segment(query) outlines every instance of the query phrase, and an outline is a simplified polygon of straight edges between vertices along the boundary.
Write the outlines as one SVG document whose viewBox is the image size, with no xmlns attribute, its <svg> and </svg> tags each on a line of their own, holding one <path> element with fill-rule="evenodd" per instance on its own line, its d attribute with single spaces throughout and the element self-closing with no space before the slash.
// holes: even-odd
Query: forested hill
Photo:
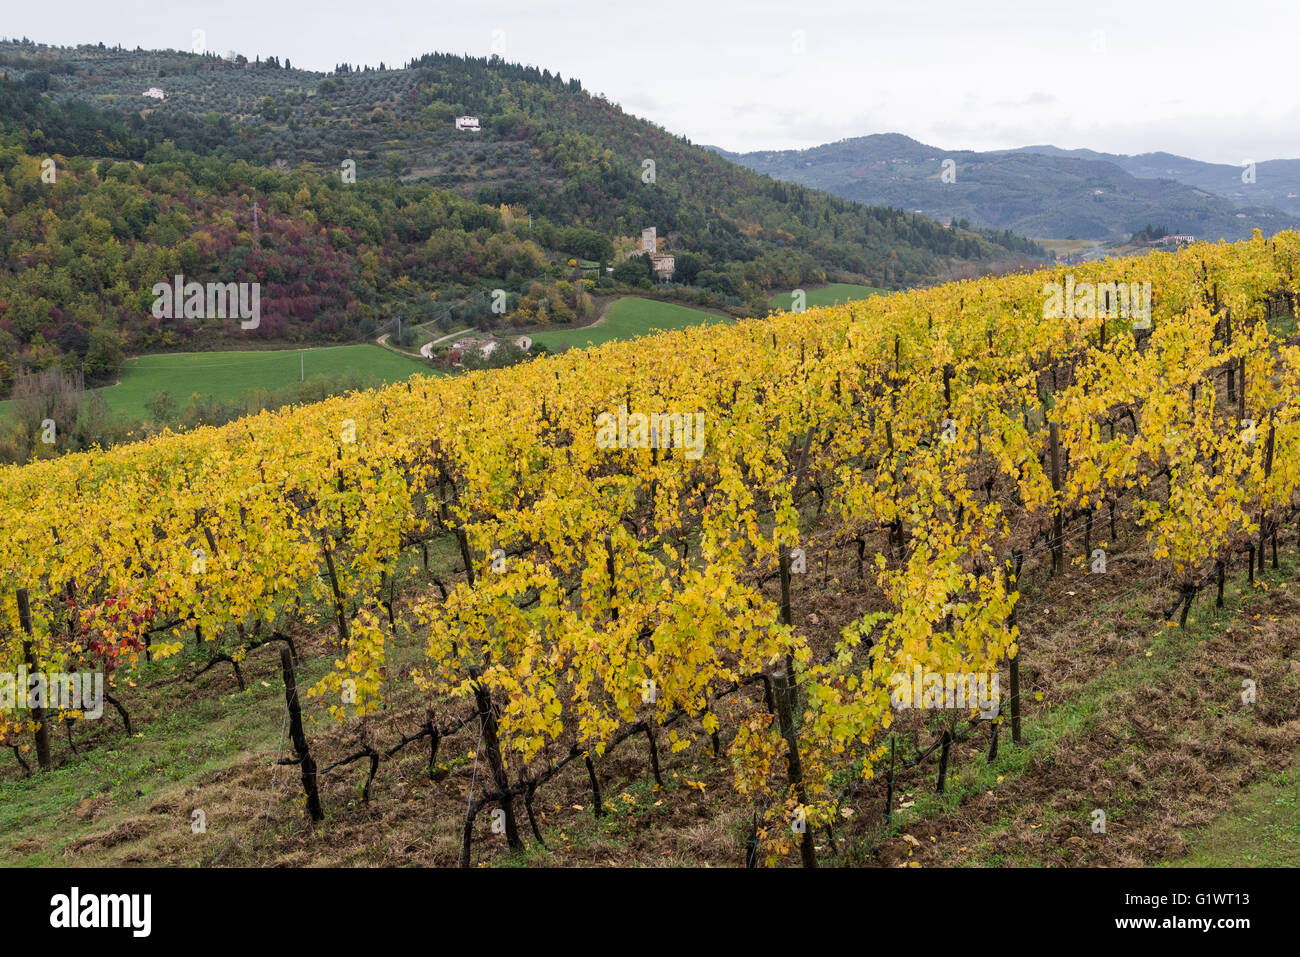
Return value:
<svg viewBox="0 0 1300 957">
<path fill-rule="evenodd" d="M 274 341 L 338 341 L 361 338 L 399 309 L 418 318 L 437 308 L 481 309 L 493 287 L 525 299 L 534 286 L 575 280 L 569 260 L 588 263 L 589 283 L 608 281 L 597 264 L 619 262 L 647 226 L 678 264 L 666 291 L 722 306 L 760 309 L 770 291 L 849 276 L 888 286 L 920 282 L 1041 252 L 1010 234 L 949 229 L 902 211 L 862 205 L 755 174 L 634 116 L 555 73 L 489 60 L 430 54 L 395 70 L 340 67 L 331 75 L 293 69 L 288 61 L 91 47 L 67 48 L 0 42 L 0 208 L 5 266 L 0 278 L 0 394 L 18 368 L 40 367 L 56 357 L 97 377 L 111 374 L 114 345 L 129 352 L 199 346 L 222 330 L 149 315 L 150 287 L 179 272 L 206 281 L 262 281 L 264 322 L 247 336 Z M 478 115 L 482 132 L 458 131 L 454 117 Z M 569 287 L 552 291 L 551 303 L 582 295 Z M 53 159 L 58 181 L 41 179 L 45 159 Z M 348 162 L 355 164 L 355 183 L 344 182 Z M 156 86 L 163 100 L 142 95 Z"/>
<path fill-rule="evenodd" d="M 765 151 L 737 154 L 719 150 L 720 155 L 761 173 L 865 203 L 903 204 L 926 214 L 1039 237 L 1124 240 L 1153 222 L 1165 225 L 1170 232 L 1192 234 L 1202 238 L 1246 239 L 1257 227 L 1267 235 L 1300 224 L 1300 204 L 1278 208 L 1267 204 L 1281 202 L 1299 177 L 1289 171 L 1293 160 L 1261 164 L 1261 179 L 1269 187 L 1242 187 L 1240 167 L 1212 166 L 1157 153 L 1144 157 L 1120 157 L 1083 150 L 1065 151 L 1044 147 L 984 152 L 939 149 L 898 134 L 872 134 L 803 150 Z M 944 176 L 944 164 L 950 164 L 950 175 Z"/>
</svg>

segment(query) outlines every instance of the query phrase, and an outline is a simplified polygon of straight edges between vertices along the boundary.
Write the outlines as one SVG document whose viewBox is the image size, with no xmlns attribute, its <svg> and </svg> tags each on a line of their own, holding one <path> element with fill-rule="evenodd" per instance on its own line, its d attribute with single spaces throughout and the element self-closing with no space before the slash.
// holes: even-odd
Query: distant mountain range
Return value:
<svg viewBox="0 0 1300 957">
<path fill-rule="evenodd" d="M 1149 225 L 1210 240 L 1246 238 L 1255 227 L 1269 234 L 1300 223 L 1300 159 L 1258 162 L 1253 183 L 1242 183 L 1243 167 L 1205 163 L 1162 152 L 1129 156 L 1043 146 L 989 152 L 941 150 L 900 134 L 874 134 L 803 150 L 734 153 L 713 147 L 720 155 L 758 172 L 865 203 L 893 206 L 943 221 L 953 220 L 1039 238 L 1113 240 L 1125 238 Z"/>
<path fill-rule="evenodd" d="M 1255 164 L 1255 183 L 1243 183 L 1244 165 L 1212 164 L 1164 152 L 1129 155 L 1103 153 L 1085 149 L 1063 150 L 1047 144 L 1007 151 L 1094 160 L 1112 163 L 1135 177 L 1146 179 L 1169 179 L 1219 195 L 1241 205 L 1270 205 L 1293 216 L 1300 216 L 1300 159 L 1284 159 L 1260 161 Z"/>
</svg>

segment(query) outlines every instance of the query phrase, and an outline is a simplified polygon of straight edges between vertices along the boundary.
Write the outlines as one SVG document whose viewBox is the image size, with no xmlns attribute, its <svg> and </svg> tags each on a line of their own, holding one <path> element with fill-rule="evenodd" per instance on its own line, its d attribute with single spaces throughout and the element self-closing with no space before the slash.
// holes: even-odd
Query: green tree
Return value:
<svg viewBox="0 0 1300 957">
<path fill-rule="evenodd" d="M 154 422 L 159 425 L 166 425 L 174 419 L 178 406 L 174 397 L 168 391 L 160 390 L 149 396 L 144 403 L 146 409 L 150 414 Z"/>
<path fill-rule="evenodd" d="M 674 282 L 686 285 L 694 285 L 702 267 L 702 262 L 699 256 L 693 253 L 686 252 L 675 256 Z"/>
<path fill-rule="evenodd" d="M 89 343 L 83 367 L 87 375 L 94 379 L 102 380 L 114 377 L 122 368 L 124 358 L 118 334 L 113 330 L 101 325 L 92 330 L 89 337 Z"/>
<path fill-rule="evenodd" d="M 615 265 L 612 275 L 615 282 L 628 285 L 648 287 L 651 283 L 653 274 L 651 262 L 647 254 L 639 254 L 620 261 Z"/>
</svg>

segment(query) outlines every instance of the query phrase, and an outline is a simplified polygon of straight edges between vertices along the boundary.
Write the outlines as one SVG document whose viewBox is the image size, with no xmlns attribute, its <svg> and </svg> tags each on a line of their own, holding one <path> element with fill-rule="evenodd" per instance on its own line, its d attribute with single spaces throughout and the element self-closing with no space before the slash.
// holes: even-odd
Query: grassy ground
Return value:
<svg viewBox="0 0 1300 957">
<path fill-rule="evenodd" d="M 1243 792 L 1230 810 L 1193 839 L 1191 850 L 1187 855 L 1169 863 L 1174 867 L 1231 867 L 1245 865 L 1267 867 L 1300 867 L 1300 779 L 1295 768 L 1300 767 L 1300 751 L 1292 757 L 1292 766 L 1278 771 Z"/>
<path fill-rule="evenodd" d="M 1295 335 L 1300 327 L 1295 316 L 1289 315 L 1282 315 L 1268 320 L 1268 327 L 1274 336 L 1284 340 Z"/>
<path fill-rule="evenodd" d="M 1298 569 L 1289 555 L 1275 572 L 1270 567 L 1253 587 L 1232 575 L 1225 591 L 1225 607 L 1214 609 L 1212 592 L 1189 617 L 1187 629 L 1158 621 L 1168 596 L 1139 586 L 1115 592 L 1119 582 L 1109 582 L 1079 609 L 1048 615 L 1059 588 L 1025 590 L 1025 610 L 1039 609 L 1022 633 L 1026 697 L 1022 744 L 1010 746 L 1005 712 L 998 758 L 988 760 L 988 732 L 955 751 L 945 793 L 935 793 L 935 762 L 899 782 L 896 813 L 875 842 L 859 850 L 867 860 L 889 864 L 916 860 L 924 866 L 1148 866 L 1167 863 L 1236 866 L 1295 862 L 1300 851 L 1300 784 L 1296 778 L 1293 728 L 1300 722 L 1295 693 L 1300 684 L 1300 632 L 1294 624 L 1300 601 L 1289 584 Z M 1243 675 L 1255 678 L 1269 693 L 1249 708 L 1238 699 Z M 1092 816 L 1098 807 L 1106 812 L 1106 832 L 1092 831 Z"/>
<path fill-rule="evenodd" d="M 863 299 L 884 291 L 871 286 L 841 283 L 833 283 L 825 286 L 806 290 L 805 303 L 807 307 L 828 306 L 844 303 L 852 300 Z M 790 310 L 792 303 L 792 292 L 784 292 L 772 296 L 770 302 L 773 309 Z"/>
<path fill-rule="evenodd" d="M 566 346 L 581 348 L 589 345 L 600 345 L 609 341 L 630 339 L 649 334 L 656 330 L 672 330 L 694 325 L 728 321 L 725 316 L 671 303 L 637 297 L 625 297 L 613 303 L 601 321 L 590 326 L 572 329 L 562 329 L 532 334 L 532 340 L 553 350 Z"/>
<path fill-rule="evenodd" d="M 145 402 L 155 392 L 168 391 L 180 406 L 195 392 L 224 400 L 239 399 L 255 388 L 276 389 L 299 382 L 300 366 L 306 377 L 335 376 L 349 371 L 384 383 L 401 380 L 416 372 L 429 370 L 425 364 L 371 344 L 294 350 L 210 352 L 140 356 L 126 361 L 118 384 L 97 390 L 113 411 L 120 411 L 138 419 L 148 419 Z M 8 402 L 0 403 L 0 419 L 8 414 Z"/>
</svg>

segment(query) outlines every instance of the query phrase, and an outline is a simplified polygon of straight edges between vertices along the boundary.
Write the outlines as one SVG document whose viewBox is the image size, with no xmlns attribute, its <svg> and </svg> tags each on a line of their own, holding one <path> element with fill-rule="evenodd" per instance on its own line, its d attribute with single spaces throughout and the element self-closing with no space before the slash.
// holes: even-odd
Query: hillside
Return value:
<svg viewBox="0 0 1300 957">
<path fill-rule="evenodd" d="M 485 60 L 431 54 L 401 68 L 312 74 L 273 61 L 252 63 L 187 53 L 51 47 L 9 42 L 0 44 L 0 209 L 5 267 L 0 274 L 0 394 L 20 372 L 60 362 L 99 382 L 111 379 L 124 353 L 261 344 L 359 341 L 402 314 L 413 322 L 564 323 L 587 316 L 593 289 L 645 289 L 736 314 L 763 310 L 771 291 L 846 278 L 897 288 L 1040 253 L 1023 239 L 944 228 L 921 216 L 851 202 L 756 175 L 633 116 L 548 71 Z M 262 320 L 255 327 L 151 317 L 154 284 L 180 274 L 201 281 L 261 283 Z M 668 274 L 656 274 L 647 258 L 625 261 L 649 226 L 658 230 L 658 251 L 675 257 Z M 464 112 L 480 116 L 482 132 L 458 131 L 451 120 Z M 497 288 L 506 294 L 504 314 L 492 306 Z M 163 100 L 141 95 L 157 86 Z"/>
<path fill-rule="evenodd" d="M 1121 866 L 1178 862 L 1232 799 L 1294 773 L 1300 713 L 1295 542 L 1300 466 L 1300 353 L 1294 348 L 1300 233 L 1206 245 L 1077 267 L 1079 284 L 1150 282 L 1157 292 L 1144 326 L 1125 314 L 1042 318 L 1044 285 L 1066 279 L 1060 268 L 895 293 L 545 357 L 515 369 L 426 378 L 101 452 L 77 453 L 0 473 L 0 673 L 100 674 L 102 697 L 41 711 L 0 698 L 0 844 L 15 861 L 35 864 L 314 865 L 632 864 L 818 866 L 937 864 Z"/>
<path fill-rule="evenodd" d="M 191 136 L 207 152 L 220 152 L 265 165 L 280 159 L 292 169 L 306 162 L 332 174 L 344 157 L 356 160 L 358 177 L 390 175 L 420 179 L 488 204 L 518 204 L 557 222 L 581 223 L 611 235 L 633 237 L 652 224 L 673 248 L 699 253 L 711 260 L 752 259 L 773 246 L 813 254 L 818 264 L 871 274 L 893 250 L 899 252 L 898 274 L 936 275 L 939 257 L 986 258 L 1008 255 L 1007 248 L 984 245 L 888 209 L 863 210 L 811 193 L 777 186 L 582 89 L 580 82 L 545 70 L 492 60 L 430 53 L 398 69 L 357 70 L 345 64 L 329 76 L 262 63 L 249 64 L 184 53 L 81 48 L 56 50 L 0 44 L 0 64 L 49 70 L 49 92 L 56 100 L 84 102 L 132 119 L 144 111 L 141 127 Z M 458 132 L 452 120 L 462 114 L 477 115 L 482 125 L 479 133 Z M 167 97 L 160 102 L 141 99 L 144 86 L 159 86 Z M 1026 251 L 1012 238 L 1011 253 Z"/>
<path fill-rule="evenodd" d="M 1036 145 L 1008 151 L 1080 158 L 1108 162 L 1139 178 L 1170 179 L 1226 198 L 1237 204 L 1258 204 L 1272 206 L 1294 216 L 1300 216 L 1300 159 L 1276 159 L 1256 162 L 1254 183 L 1243 182 L 1244 165 L 1208 163 L 1164 152 L 1131 155 L 1107 153 L 1084 149 L 1064 150 L 1052 146 Z"/>
<path fill-rule="evenodd" d="M 1201 176 L 1207 185 L 1188 185 L 1150 165 L 1128 171 L 1101 154 L 1042 152 L 1037 148 L 1002 152 L 946 151 L 897 134 L 879 134 L 843 140 L 806 150 L 719 154 L 759 172 L 861 202 L 900 206 L 943 221 L 950 219 L 1029 236 L 1104 240 L 1125 239 L 1148 224 L 1164 224 L 1172 233 L 1186 233 L 1213 240 L 1247 238 L 1256 227 L 1269 234 L 1300 222 L 1300 208 L 1275 209 L 1276 194 L 1246 191 L 1221 196 L 1210 191 L 1209 182 L 1224 186 L 1223 177 Z M 953 160 L 955 179 L 946 183 L 942 177 L 944 160 Z M 1234 172 L 1239 188 L 1241 169 Z"/>
</svg>

